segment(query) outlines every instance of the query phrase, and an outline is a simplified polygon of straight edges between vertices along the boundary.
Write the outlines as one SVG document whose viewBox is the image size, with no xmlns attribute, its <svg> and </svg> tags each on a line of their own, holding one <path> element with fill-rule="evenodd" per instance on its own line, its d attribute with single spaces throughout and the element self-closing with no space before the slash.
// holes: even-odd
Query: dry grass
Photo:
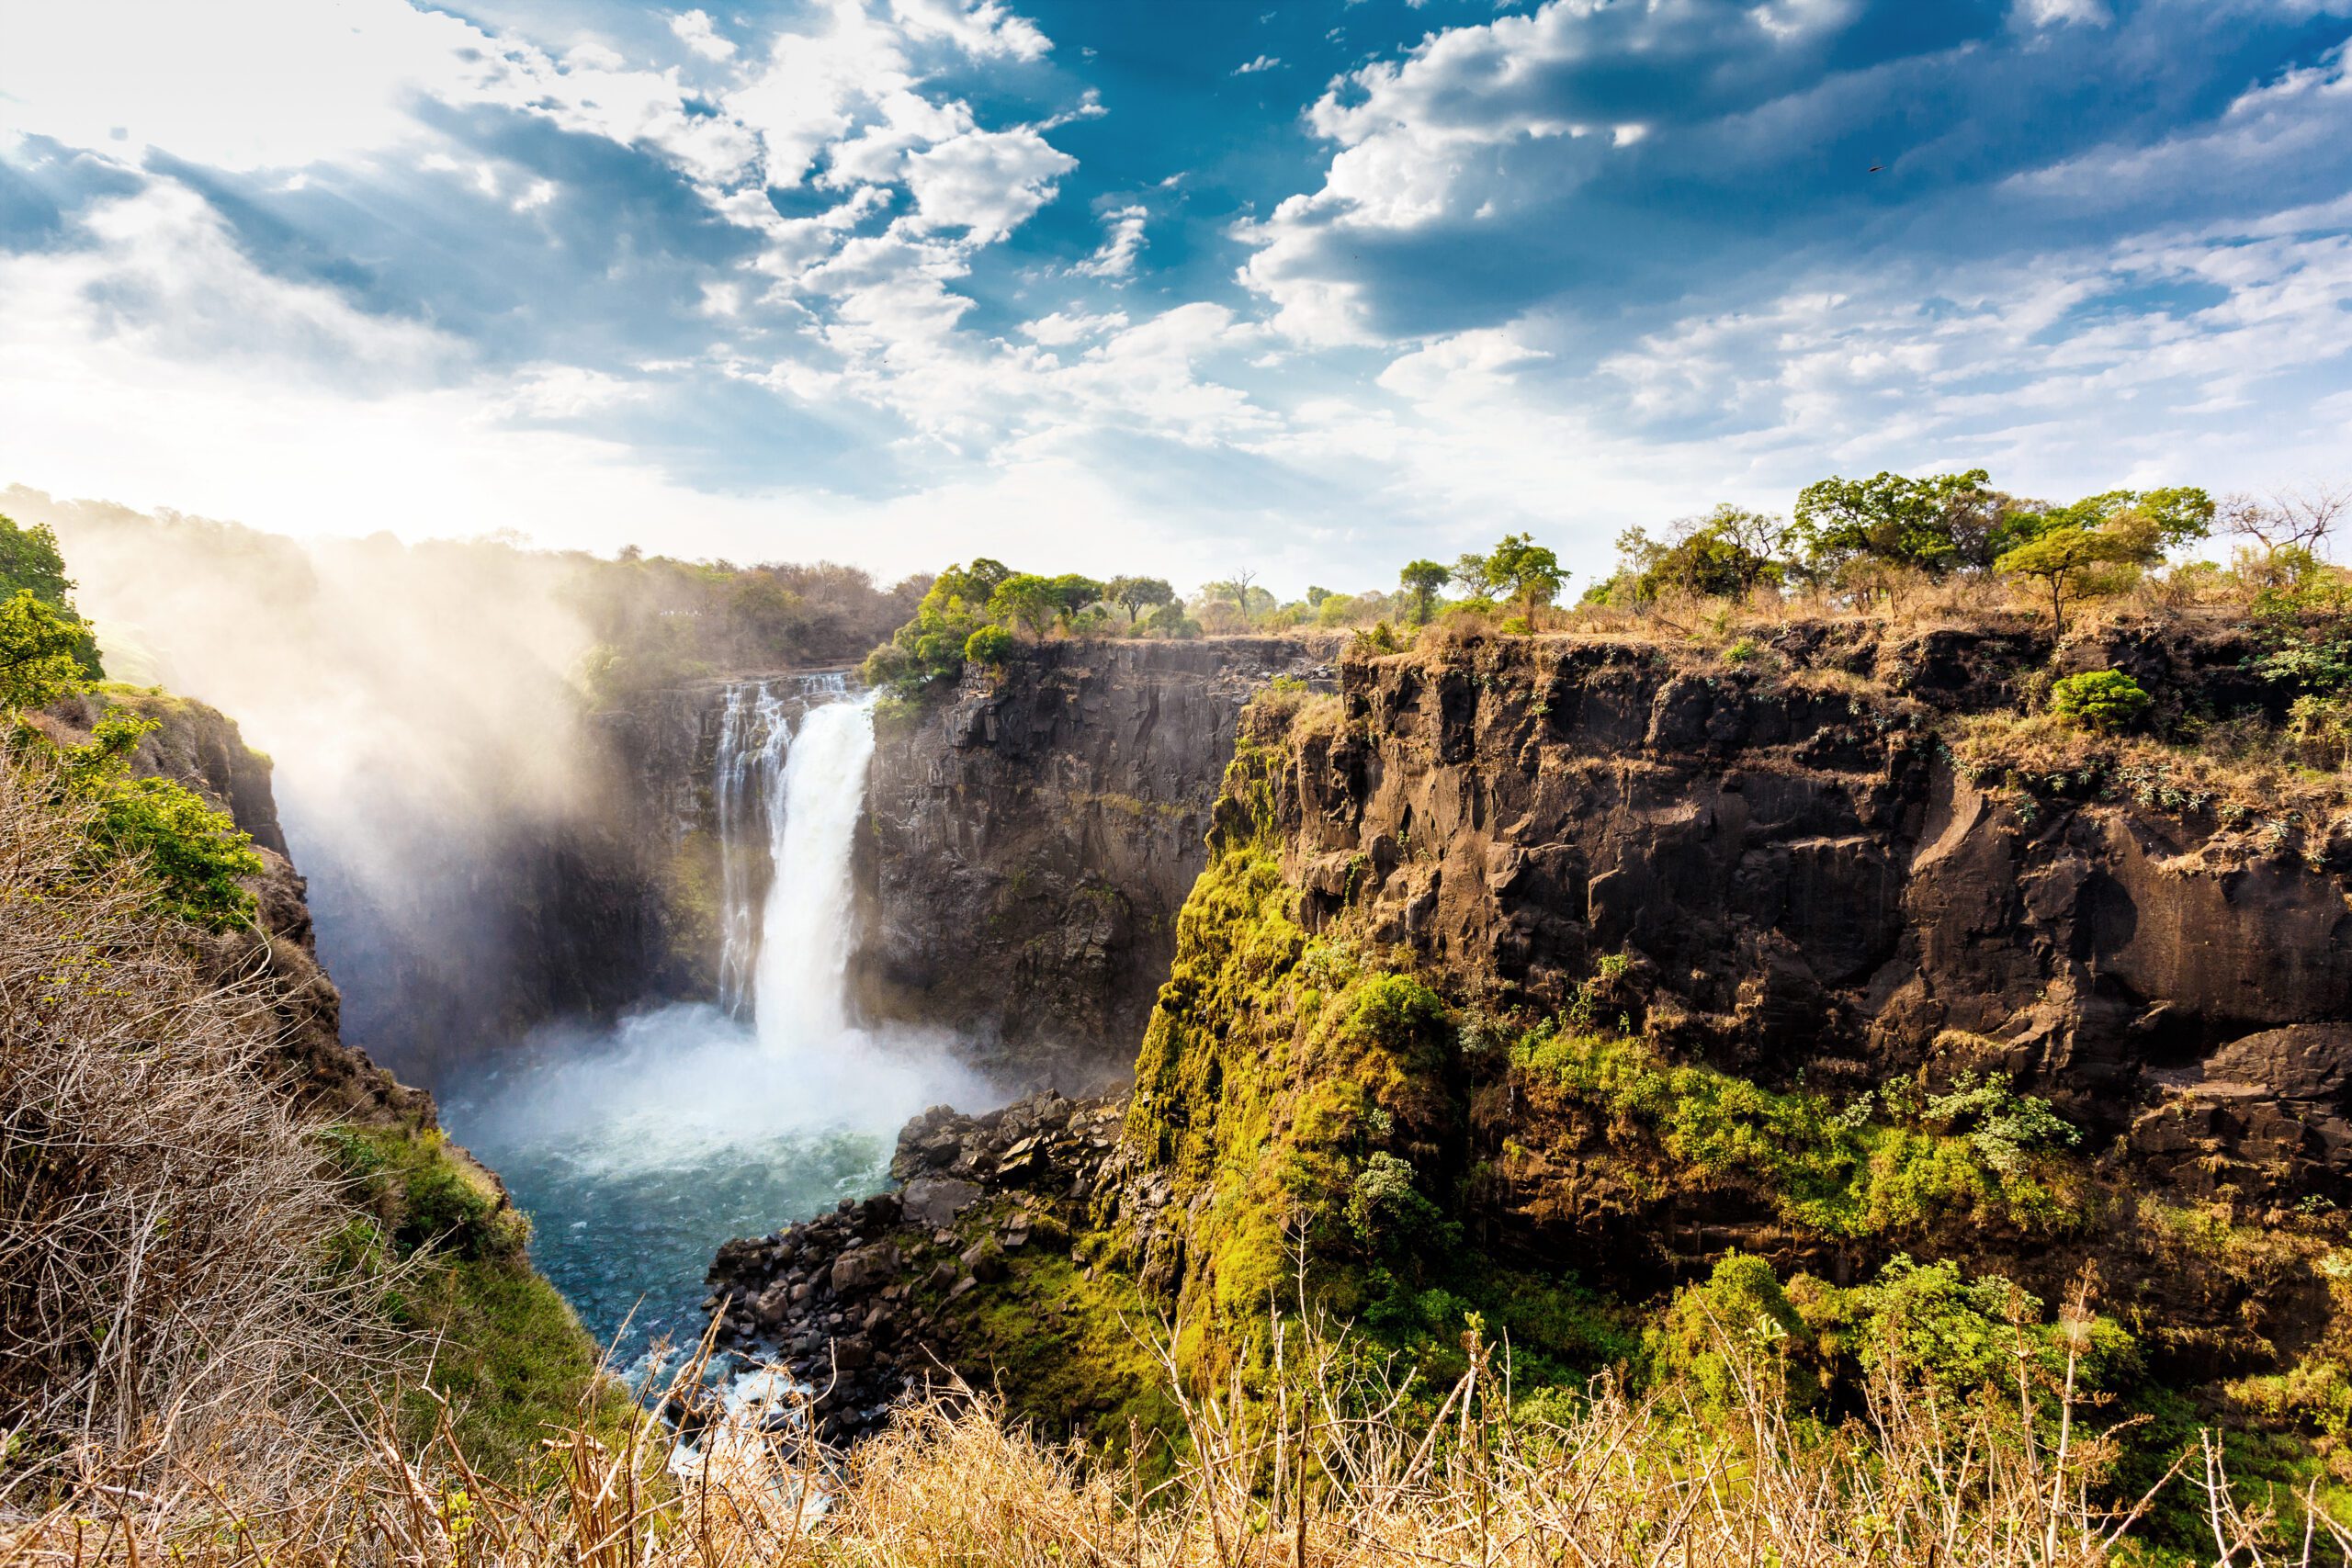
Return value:
<svg viewBox="0 0 2352 1568">
<path fill-rule="evenodd" d="M 215 1454 L 234 1453 L 249 1492 L 292 1482 L 336 1423 L 332 1400 L 384 1350 L 355 1271 L 327 1255 L 353 1213 L 288 1097 L 262 1091 L 278 1030 L 260 984 L 210 985 L 171 926 L 150 911 L 152 889 L 137 866 L 90 869 L 84 814 L 36 761 L 0 764 L 0 1501 L 105 1474 L 109 1483 L 135 1488 Z"/>
<path fill-rule="evenodd" d="M 1831 1428 L 1789 1410 L 1770 1343 L 1734 1325 L 1714 1329 L 1736 1371 L 1722 1403 L 1705 1406 L 1679 1389 L 1638 1397 L 1605 1378 L 1571 1398 L 1514 1399 L 1505 1358 L 1470 1339 L 1470 1369 L 1451 1390 L 1414 1390 L 1344 1337 L 1275 1322 L 1272 1374 L 1246 1396 L 1238 1384 L 1179 1395 L 1185 1426 L 1165 1480 L 1147 1485 L 1137 1462 L 1097 1463 L 1008 1426 L 995 1402 L 957 1384 L 906 1407 L 885 1433 L 844 1456 L 808 1445 L 801 1394 L 713 1421 L 698 1358 L 679 1371 L 662 1402 L 688 1410 L 698 1452 L 648 1421 L 614 1447 L 576 1429 L 549 1435 L 540 1473 L 519 1486 L 481 1475 L 466 1461 L 447 1421 L 425 1454 L 404 1456 L 389 1437 L 320 1471 L 303 1496 L 249 1509 L 219 1474 L 145 1493 L 87 1491 L 41 1516 L 0 1523 L 0 1567 L 164 1561 L 217 1568 L 593 1564 L 597 1568 L 749 1568 L 754 1564 L 994 1568 L 1348 1568 L 1378 1563 L 1486 1568 L 1669 1568 L 1696 1563 L 1803 1568 L 2087 1568 L 2146 1559 L 2133 1533 L 2154 1495 L 2112 1500 L 2102 1491 L 2109 1445 L 2082 1423 L 2070 1365 L 2056 1387 L 2018 1386 L 1953 1407 L 1889 1369 L 1862 1416 Z M 2214 1440 L 2202 1440 L 2158 1485 L 2184 1488 L 2211 1532 L 2212 1562 L 2226 1568 L 2301 1563 L 2352 1548 L 2352 1538 L 2308 1497 L 2295 1529 L 2233 1495 Z"/>
</svg>

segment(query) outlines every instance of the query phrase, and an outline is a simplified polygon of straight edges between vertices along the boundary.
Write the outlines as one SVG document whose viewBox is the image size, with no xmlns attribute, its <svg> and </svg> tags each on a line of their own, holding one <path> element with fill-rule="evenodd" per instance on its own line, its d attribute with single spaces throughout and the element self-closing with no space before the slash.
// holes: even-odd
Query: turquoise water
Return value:
<svg viewBox="0 0 2352 1568">
<path fill-rule="evenodd" d="M 986 1102 L 986 1088 L 945 1061 L 937 1041 L 894 1039 L 850 1030 L 822 1046 L 780 1053 L 763 1045 L 749 1026 L 711 1007 L 690 1004 L 646 1013 L 606 1032 L 550 1031 L 445 1085 L 441 1117 L 451 1134 L 498 1172 L 534 1226 L 532 1257 L 624 1367 L 662 1337 L 683 1344 L 701 1333 L 705 1273 L 718 1245 L 731 1237 L 765 1233 L 884 1188 L 898 1128 L 930 1104 Z"/>
</svg>

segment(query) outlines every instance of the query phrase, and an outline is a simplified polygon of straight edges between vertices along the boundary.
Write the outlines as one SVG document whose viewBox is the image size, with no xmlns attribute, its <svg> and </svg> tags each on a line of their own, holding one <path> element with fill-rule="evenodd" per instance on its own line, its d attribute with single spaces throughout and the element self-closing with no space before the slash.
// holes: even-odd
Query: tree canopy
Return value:
<svg viewBox="0 0 2352 1568">
<path fill-rule="evenodd" d="M 80 622 L 70 620 L 29 589 L 18 589 L 0 602 L 0 710 L 40 708 L 82 689 L 86 674 L 78 654 L 88 634 Z"/>
<path fill-rule="evenodd" d="M 74 640 L 70 651 L 82 677 L 94 681 L 105 678 L 96 641 L 73 603 L 74 581 L 68 577 L 53 530 L 44 524 L 23 527 L 5 515 L 0 515 L 0 599 L 20 592 L 28 592 L 56 614 L 56 618 L 74 627 Z"/>
<path fill-rule="evenodd" d="M 1827 575 L 1860 559 L 1916 568 L 1939 575 L 1961 565 L 1987 565 L 2005 499 L 1991 489 L 1986 469 L 1915 479 L 1885 471 L 1866 479 L 1828 479 L 1805 487 L 1795 504 L 1793 537 L 1813 570 Z"/>
<path fill-rule="evenodd" d="M 1508 602 L 1528 607 L 1553 603 L 1568 578 L 1552 549 L 1533 544 L 1532 535 L 1508 533 L 1492 550 L 1483 555 L 1466 553 L 1459 558 L 1452 576 L 1472 594 Z"/>
<path fill-rule="evenodd" d="M 1131 626 L 1146 610 L 1176 604 L 1178 597 L 1170 584 L 1163 579 L 1134 576 L 1117 576 L 1103 586 L 1101 598 L 1125 610 Z"/>
</svg>

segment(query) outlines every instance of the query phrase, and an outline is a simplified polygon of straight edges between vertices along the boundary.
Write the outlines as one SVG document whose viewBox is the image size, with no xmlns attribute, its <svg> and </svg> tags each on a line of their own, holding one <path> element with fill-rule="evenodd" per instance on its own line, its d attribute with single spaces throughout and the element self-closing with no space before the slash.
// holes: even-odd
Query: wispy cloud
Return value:
<svg viewBox="0 0 2352 1568">
<path fill-rule="evenodd" d="M 1148 210 L 1140 205 L 1129 205 L 1105 214 L 1106 235 L 1101 247 L 1085 260 L 1078 264 L 1075 270 L 1083 276 L 1109 279 L 1124 279 L 1133 275 L 1137 258 L 1145 247 Z"/>
</svg>

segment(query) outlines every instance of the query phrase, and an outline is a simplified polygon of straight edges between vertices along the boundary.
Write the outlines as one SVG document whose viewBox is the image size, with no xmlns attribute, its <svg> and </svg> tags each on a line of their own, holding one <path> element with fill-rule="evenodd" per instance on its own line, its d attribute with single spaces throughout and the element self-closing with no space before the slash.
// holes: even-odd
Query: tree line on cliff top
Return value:
<svg viewBox="0 0 2352 1568">
<path fill-rule="evenodd" d="M 914 612 L 865 661 L 866 679 L 903 694 L 958 673 L 967 663 L 999 666 L 1023 646 L 1058 637 L 1183 637 L 1322 629 L 1357 632 L 1369 651 L 1395 650 L 1417 627 L 1472 616 L 1506 636 L 1653 620 L 1670 632 L 1687 609 L 1709 602 L 1747 609 L 1805 599 L 1826 612 L 1895 606 L 1927 588 L 1961 588 L 1988 609 L 2019 607 L 2044 614 L 2060 637 L 2083 603 L 2149 586 L 2183 596 L 2285 592 L 2299 611 L 2336 590 L 2342 577 L 2323 555 L 2352 488 L 2217 500 L 2196 486 L 2112 490 L 2064 503 L 2024 499 L 1995 488 L 1982 468 L 1953 474 L 1826 479 L 1803 490 L 1787 517 L 1725 504 L 1653 531 L 1636 526 L 1619 536 L 1615 569 L 1563 606 L 1571 576 L 1554 550 L 1521 532 L 1449 562 L 1418 558 L 1401 567 L 1395 586 L 1341 593 L 1317 585 L 1285 602 L 1238 570 L 1182 598 L 1163 579 L 1029 574 L 986 557 L 954 566 L 924 584 Z M 2238 540 L 2233 565 L 2170 564 L 2219 530 Z"/>
</svg>

